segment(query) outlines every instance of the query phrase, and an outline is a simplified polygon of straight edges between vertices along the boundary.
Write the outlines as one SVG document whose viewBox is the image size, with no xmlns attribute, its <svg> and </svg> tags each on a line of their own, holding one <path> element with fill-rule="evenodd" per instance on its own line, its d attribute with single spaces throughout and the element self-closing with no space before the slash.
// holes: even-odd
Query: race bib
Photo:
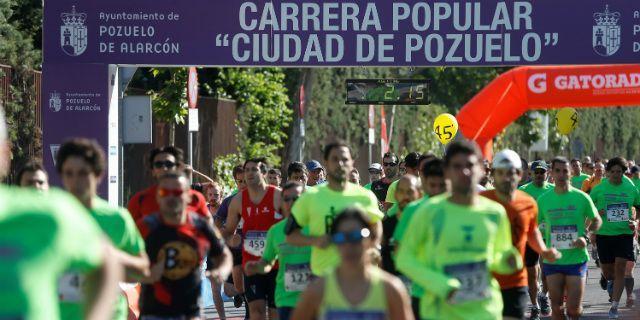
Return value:
<svg viewBox="0 0 640 320">
<path fill-rule="evenodd" d="M 606 209 L 607 218 L 608 222 L 614 222 L 629 221 L 629 206 L 625 203 L 619 203 L 617 204 L 609 204 Z"/>
<path fill-rule="evenodd" d="M 446 274 L 457 279 L 461 284 L 460 288 L 455 292 L 450 302 L 454 304 L 486 299 L 490 295 L 489 284 L 489 275 L 486 264 L 486 261 L 477 262 L 451 265 L 445 267 L 444 270 Z"/>
<path fill-rule="evenodd" d="M 263 254 L 266 243 L 266 236 L 267 232 L 259 231 L 250 231 L 245 235 L 244 242 L 244 250 L 251 255 L 261 257 Z"/>
<path fill-rule="evenodd" d="M 551 238 L 552 246 L 558 249 L 569 249 L 573 248 L 573 242 L 578 239 L 578 233 L 576 225 L 567 225 L 563 226 L 551 226 Z"/>
<path fill-rule="evenodd" d="M 78 273 L 69 272 L 62 275 L 58 282 L 58 294 L 60 301 L 65 302 L 79 302 L 83 301 L 83 297 L 82 288 L 84 280 L 84 276 Z"/>
<path fill-rule="evenodd" d="M 306 263 L 302 264 L 287 264 L 285 267 L 285 292 L 300 292 L 305 290 L 307 286 L 311 279 L 311 275 L 310 264 Z"/>
</svg>

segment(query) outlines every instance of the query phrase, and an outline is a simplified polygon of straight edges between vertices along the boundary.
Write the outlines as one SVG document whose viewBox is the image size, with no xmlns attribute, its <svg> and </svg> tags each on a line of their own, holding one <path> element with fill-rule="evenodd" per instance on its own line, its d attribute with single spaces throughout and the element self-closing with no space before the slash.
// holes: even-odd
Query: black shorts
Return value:
<svg viewBox="0 0 640 320">
<path fill-rule="evenodd" d="M 260 274 L 252 276 L 244 276 L 244 280 L 245 294 L 246 298 L 249 303 L 256 300 L 266 300 L 268 308 L 276 308 L 275 301 L 275 295 L 276 277 L 278 270 L 276 269 L 264 275 Z"/>
<path fill-rule="evenodd" d="M 237 248 L 231 248 L 230 246 L 230 251 L 232 255 L 233 261 L 233 265 L 234 267 L 243 265 L 242 264 L 242 249 L 241 247 Z"/>
<path fill-rule="evenodd" d="M 501 290 L 504 307 L 503 308 L 503 317 L 511 317 L 519 319 L 525 319 L 525 313 L 529 302 L 529 298 L 528 287 L 515 287 L 517 288 L 512 288 Z"/>
<path fill-rule="evenodd" d="M 597 251 L 600 263 L 609 264 L 614 263 L 616 258 L 622 258 L 631 261 L 635 261 L 633 238 L 633 234 L 617 235 L 612 236 L 602 235 L 596 235 L 596 241 Z"/>
<path fill-rule="evenodd" d="M 539 263 L 540 255 L 536 252 L 528 245 L 526 245 L 524 257 L 525 262 L 525 266 L 529 268 L 535 266 Z"/>
</svg>

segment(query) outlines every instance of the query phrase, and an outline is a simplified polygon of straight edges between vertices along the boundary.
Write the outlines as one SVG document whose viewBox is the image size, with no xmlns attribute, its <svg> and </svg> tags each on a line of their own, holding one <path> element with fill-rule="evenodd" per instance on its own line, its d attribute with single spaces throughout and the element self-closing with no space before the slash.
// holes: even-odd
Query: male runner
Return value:
<svg viewBox="0 0 640 320">
<path fill-rule="evenodd" d="M 399 220 L 394 232 L 392 242 L 395 247 L 394 259 L 397 259 L 397 252 L 410 221 L 418 208 L 430 198 L 448 191 L 449 187 L 444 177 L 443 160 L 435 158 L 430 158 L 425 161 L 421 161 L 422 164 L 420 172 L 420 177 L 423 197 L 406 205 L 406 207 L 398 211 L 397 215 Z M 424 290 L 418 285 L 412 282 L 404 275 L 400 277 L 409 285 L 412 300 L 411 303 L 415 319 L 420 319 L 420 299 L 424 294 Z"/>
<path fill-rule="evenodd" d="M 637 222 L 634 207 L 638 208 L 640 204 L 640 195 L 635 185 L 622 178 L 627 169 L 627 161 L 619 156 L 609 160 L 606 165 L 607 179 L 605 179 L 591 191 L 590 195 L 602 219 L 602 225 L 593 238 L 598 250 L 599 263 L 605 278 L 608 282 L 607 286 L 611 301 L 611 307 L 609 311 L 609 318 L 616 319 L 618 315 L 618 306 L 625 284 L 625 272 L 627 261 L 635 261 L 634 246 L 634 233 Z"/>
<path fill-rule="evenodd" d="M 580 160 L 576 158 L 575 158 L 571 160 L 572 177 L 571 180 L 571 186 L 578 189 L 581 189 L 584 181 L 589 178 L 589 175 L 585 173 L 582 173 L 582 166 Z"/>
<path fill-rule="evenodd" d="M 382 208 L 386 211 L 391 206 L 391 202 L 386 202 L 387 195 L 391 184 L 397 180 L 401 176 L 398 173 L 398 157 L 393 153 L 388 153 L 384 154 L 382 163 L 384 168 L 385 177 L 379 180 L 372 182 L 371 190 L 376 196 L 380 205 L 380 208 Z"/>
<path fill-rule="evenodd" d="M 346 142 L 339 141 L 328 144 L 324 149 L 324 157 L 327 168 L 328 183 L 306 190 L 294 205 L 292 209 L 292 213 L 287 226 L 287 243 L 298 246 L 312 246 L 311 270 L 314 275 L 320 276 L 333 270 L 339 263 L 339 257 L 336 247 L 330 242 L 330 229 L 336 215 L 346 208 L 352 206 L 358 206 L 362 208 L 377 226 L 372 226 L 374 239 L 380 237 L 381 229 L 380 221 L 383 215 L 379 209 L 376 197 L 368 190 L 347 181 L 348 174 L 353 167 L 353 162 L 350 149 Z M 303 227 L 309 227 L 309 236 L 302 233 Z"/>
<path fill-rule="evenodd" d="M 18 181 L 18 185 L 22 187 L 32 187 L 40 191 L 47 191 L 49 188 L 48 176 L 46 171 L 43 166 L 39 161 L 30 161 L 22 167 L 18 173 L 16 179 Z"/>
<path fill-rule="evenodd" d="M 90 273 L 87 278 L 96 286 L 83 288 L 82 292 L 87 297 L 85 315 L 85 319 L 111 319 L 113 308 L 117 298 L 117 288 L 122 276 L 122 270 L 112 248 L 102 234 L 99 227 L 77 200 L 66 193 L 54 190 L 44 193 L 37 193 L 30 190 L 13 189 L 0 185 L 0 267 L 0 318 L 5 319 L 55 320 L 60 319 L 57 295 L 57 279 L 69 268 L 81 269 Z M 10 150 L 3 112 L 0 105 L 0 179 L 4 178 L 9 170 L 10 158 Z"/>
<path fill-rule="evenodd" d="M 281 193 L 279 188 L 266 184 L 267 164 L 264 159 L 248 159 L 244 165 L 244 177 L 247 188 L 236 195 L 230 203 L 228 216 L 223 234 L 234 246 L 241 242 L 241 235 L 234 234 L 241 219 L 243 220 L 242 235 L 242 268 L 250 261 L 258 261 L 262 257 L 266 242 L 266 235 L 269 228 L 283 218 L 279 211 L 281 204 Z M 273 270 L 267 275 L 246 275 L 244 280 L 246 301 L 248 300 L 251 319 L 267 319 L 266 309 L 269 308 L 271 318 L 277 316 L 275 301 L 275 281 L 278 270 Z"/>
<path fill-rule="evenodd" d="M 360 176 L 358 170 L 355 168 L 353 168 L 349 174 L 349 179 L 348 177 L 349 182 L 353 183 L 357 185 L 360 185 Z"/>
<path fill-rule="evenodd" d="M 419 175 L 421 160 L 425 159 L 419 153 L 415 152 L 410 152 L 404 159 L 406 173 L 417 177 Z M 395 195 L 395 191 L 397 187 L 398 181 L 398 180 L 392 182 L 388 189 L 388 191 L 385 200 L 385 205 L 389 207 L 386 215 L 393 215 L 397 210 Z M 404 174 L 397 176 L 400 177 L 406 175 Z"/>
<path fill-rule="evenodd" d="M 369 183 L 368 183 L 363 187 L 366 189 L 371 190 L 371 184 L 376 181 L 379 180 L 384 177 L 384 172 L 381 164 L 377 163 L 373 163 L 369 166 L 368 170 L 369 176 Z"/>
<path fill-rule="evenodd" d="M 290 163 L 287 168 L 287 182 L 291 182 L 296 181 L 302 184 L 306 187 L 308 178 L 308 173 L 305 165 L 301 162 L 296 161 Z"/>
<path fill-rule="evenodd" d="M 444 160 L 445 166 L 445 175 L 451 182 L 452 193 L 433 198 L 419 208 L 411 220 L 400 245 L 397 264 L 398 268 L 413 281 L 426 290 L 419 304 L 421 318 L 434 319 L 495 319 L 501 317 L 503 307 L 498 284 L 493 278 L 491 273 L 509 274 L 521 268 L 521 257 L 512 245 L 509 221 L 504 209 L 500 204 L 479 195 L 475 189 L 483 173 L 482 157 L 479 148 L 471 141 L 455 141 L 448 146 Z"/>
<path fill-rule="evenodd" d="M 536 315 L 548 316 L 551 312 L 551 307 L 549 302 L 548 289 L 543 275 L 542 277 L 542 287 L 541 289 L 538 280 L 540 277 L 540 255 L 527 244 L 525 248 L 524 260 L 527 271 L 529 295 L 532 306 L 531 313 L 535 319 Z M 548 165 L 542 160 L 536 160 L 531 165 L 531 171 L 533 174 L 533 178 L 531 182 L 520 187 L 519 190 L 523 191 L 536 200 L 545 193 L 553 189 L 554 185 L 547 182 L 548 174 Z M 539 229 L 544 235 L 544 225 L 541 220 L 542 216 L 538 213 L 537 220 Z"/>
<path fill-rule="evenodd" d="M 298 301 L 300 293 L 305 289 L 311 279 L 310 261 L 311 257 L 311 248 L 293 246 L 285 241 L 286 236 L 285 231 L 287 221 L 283 220 L 272 226 L 268 231 L 265 250 L 261 260 L 248 262 L 245 266 L 245 271 L 248 276 L 259 274 L 269 274 L 277 260 L 279 267 L 276 281 L 275 300 L 278 309 L 278 316 L 280 320 L 289 320 L 292 313 Z M 282 192 L 282 215 L 288 219 L 291 213 L 291 207 L 304 191 L 304 186 L 298 182 L 292 181 L 284 185 Z M 303 234 L 308 234 L 308 228 L 304 228 Z"/>
<path fill-rule="evenodd" d="M 273 168 L 268 170 L 267 179 L 268 184 L 278 187 L 280 187 L 282 180 L 282 175 L 280 170 L 278 169 Z"/>
<path fill-rule="evenodd" d="M 592 176 L 594 172 L 594 164 L 592 161 L 591 157 L 587 156 L 586 155 L 583 159 L 582 164 L 584 170 L 587 175 Z"/>
<path fill-rule="evenodd" d="M 524 256 L 526 244 L 537 253 L 550 261 L 555 261 L 558 257 L 558 251 L 552 248 L 548 249 L 543 240 L 538 227 L 537 206 L 535 200 L 524 192 L 516 189 L 522 175 L 522 164 L 519 155 L 511 150 L 506 149 L 496 154 L 493 159 L 492 172 L 495 190 L 483 191 L 482 195 L 501 204 L 505 209 L 510 220 L 513 245 L 517 248 L 521 255 Z M 503 315 L 504 319 L 524 319 L 529 296 L 527 270 L 521 269 L 511 275 L 494 275 L 500 285 L 504 304 Z M 540 310 L 532 307 L 530 319 L 539 319 Z"/>
<path fill-rule="evenodd" d="M 630 170 L 631 175 L 631 179 L 635 186 L 640 190 L 640 167 L 636 165 L 634 165 Z"/>
<path fill-rule="evenodd" d="M 317 160 L 311 160 L 306 163 L 307 170 L 309 175 L 307 183 L 307 186 L 314 186 L 322 184 L 325 182 L 325 172 L 324 168 Z"/>
<path fill-rule="evenodd" d="M 570 186 L 571 172 L 568 159 L 561 157 L 552 159 L 551 172 L 555 182 L 554 190 L 543 194 L 538 200 L 539 212 L 545 225 L 544 232 L 546 243 L 560 251 L 563 256 L 554 262 L 546 259 L 543 262 L 543 270 L 551 299 L 553 319 L 565 319 L 563 307 L 565 292 L 566 294 L 566 311 L 569 319 L 578 319 L 582 312 L 582 302 L 585 286 L 585 279 L 589 257 L 586 247 L 586 229 L 593 231 L 597 230 L 602 222 L 591 199 L 585 193 Z"/>
<path fill-rule="evenodd" d="M 182 172 L 168 172 L 159 178 L 156 197 L 159 205 L 159 212 L 148 215 L 138 221 L 138 226 L 145 240 L 146 250 L 152 264 L 150 276 L 144 279 L 140 299 L 140 320 L 175 319 L 186 319 L 190 320 L 201 319 L 200 299 L 201 291 L 201 268 L 205 257 L 207 257 L 207 269 L 211 271 L 210 278 L 212 282 L 222 282 L 229 274 L 231 267 L 231 256 L 217 230 L 201 216 L 190 211 L 188 204 L 191 200 L 189 181 Z"/>
<path fill-rule="evenodd" d="M 596 161 L 594 165 L 593 175 L 589 178 L 584 181 L 581 190 L 587 193 L 590 193 L 592 189 L 600 183 L 604 177 L 605 168 L 604 164 L 600 161 Z"/>
<path fill-rule="evenodd" d="M 164 146 L 166 147 L 156 148 L 150 152 L 149 163 L 152 175 L 155 181 L 162 175 L 168 171 L 177 170 L 181 170 L 183 166 L 183 153 L 181 149 L 171 146 Z M 128 209 L 135 221 L 137 221 L 147 215 L 157 212 L 159 208 L 156 198 L 157 190 L 157 184 L 135 194 L 130 200 L 128 205 Z M 212 218 L 207 208 L 207 202 L 203 195 L 199 192 L 190 189 L 189 192 L 192 198 L 189 204 L 190 210 L 201 215 L 212 223 Z"/>
<path fill-rule="evenodd" d="M 523 167 L 522 174 L 522 178 L 518 186 L 519 187 L 520 187 L 530 182 L 531 182 L 531 178 L 532 174 L 531 175 L 530 167 L 528 162 L 525 158 L 521 157 L 521 162 Z"/>
<path fill-rule="evenodd" d="M 137 229 L 135 223 L 126 209 L 112 206 L 97 196 L 97 189 L 102 180 L 105 166 L 105 157 L 101 147 L 94 141 L 81 138 L 76 138 L 63 143 L 57 154 L 56 168 L 61 178 L 64 189 L 73 195 L 88 210 L 89 214 L 98 224 L 102 231 L 109 239 L 117 250 L 115 252 L 125 267 L 127 282 L 137 282 L 143 277 L 149 275 L 149 262 L 145 252 L 144 241 Z M 83 309 L 86 298 L 82 295 L 81 288 L 85 285 L 85 273 L 71 268 L 60 279 L 58 285 L 58 295 L 60 299 L 61 319 L 82 319 L 84 314 Z M 128 306 L 126 297 L 121 294 L 115 307 L 115 313 L 113 319 L 127 319 L 128 313 Z"/>
</svg>

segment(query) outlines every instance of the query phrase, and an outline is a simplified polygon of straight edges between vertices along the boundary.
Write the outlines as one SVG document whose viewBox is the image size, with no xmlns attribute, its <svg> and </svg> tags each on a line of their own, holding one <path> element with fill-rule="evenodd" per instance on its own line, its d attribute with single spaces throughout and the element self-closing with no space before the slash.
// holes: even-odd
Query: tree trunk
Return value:
<svg viewBox="0 0 640 320">
<path fill-rule="evenodd" d="M 288 164 L 294 161 L 303 161 L 305 154 L 305 149 L 303 151 L 304 139 L 301 135 L 300 124 L 301 119 L 300 110 L 300 86 L 304 84 L 305 107 L 304 114 L 308 114 L 307 110 L 310 106 L 309 101 L 311 100 L 314 75 L 315 73 L 313 68 L 307 68 L 301 70 L 297 86 L 294 100 L 292 105 L 294 110 L 294 114 L 292 124 L 289 129 L 289 137 L 286 144 L 282 164 L 283 175 L 287 175 L 285 171 Z M 307 121 L 304 125 L 308 125 Z"/>
</svg>

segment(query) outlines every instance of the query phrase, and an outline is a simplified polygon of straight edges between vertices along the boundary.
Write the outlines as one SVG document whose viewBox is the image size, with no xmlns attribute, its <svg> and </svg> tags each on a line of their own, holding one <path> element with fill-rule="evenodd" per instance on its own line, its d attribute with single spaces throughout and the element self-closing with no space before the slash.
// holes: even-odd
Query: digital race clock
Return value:
<svg viewBox="0 0 640 320">
<path fill-rule="evenodd" d="M 346 104 L 402 105 L 429 105 L 429 80 L 399 79 L 348 79 L 346 82 Z"/>
</svg>

